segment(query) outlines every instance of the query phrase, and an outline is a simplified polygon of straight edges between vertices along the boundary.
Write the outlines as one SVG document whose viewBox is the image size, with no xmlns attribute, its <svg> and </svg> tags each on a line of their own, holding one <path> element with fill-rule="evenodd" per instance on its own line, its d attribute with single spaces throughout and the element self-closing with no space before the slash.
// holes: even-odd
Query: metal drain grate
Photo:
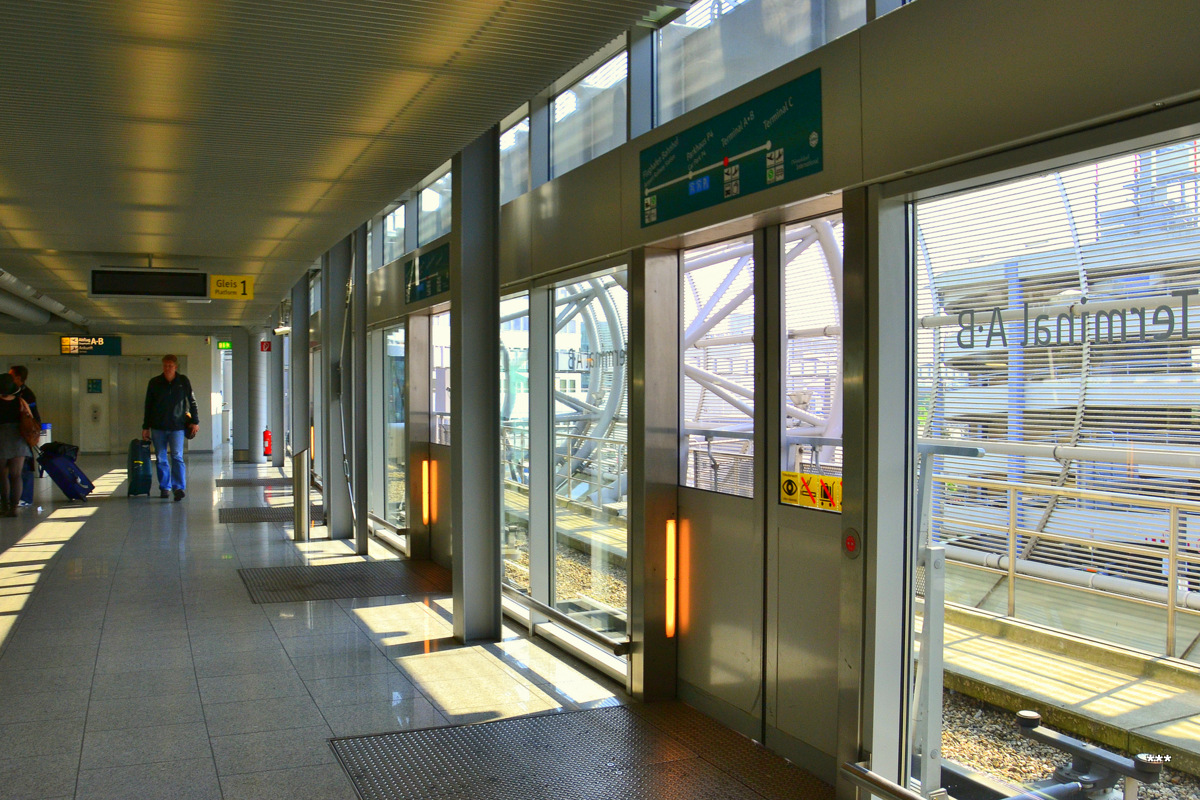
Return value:
<svg viewBox="0 0 1200 800">
<path fill-rule="evenodd" d="M 626 708 L 619 707 L 509 719 L 480 724 L 330 740 L 332 746 L 362 800 L 468 798 L 475 800 L 565 800 L 707 798 L 730 800 L 833 800 L 833 788 L 709 720 L 718 733 L 711 743 L 702 735 L 687 746 L 671 732 L 671 720 L 652 722 Z M 751 784 L 723 766 L 730 761 L 730 748 L 760 753 L 757 769 L 779 773 Z M 699 715 L 693 711 L 679 716 L 682 721 Z"/>
<path fill-rule="evenodd" d="M 246 487 L 269 486 L 290 487 L 293 483 L 292 479 L 284 477 L 260 477 L 258 478 L 223 478 L 217 479 L 215 483 L 217 487 Z"/>
<path fill-rule="evenodd" d="M 405 561 L 391 560 L 314 566 L 302 566 L 238 569 L 239 573 L 254 603 L 290 602 L 358 597 L 444 593 L 452 591 L 448 571 L 444 581 L 431 581 Z"/>
<path fill-rule="evenodd" d="M 255 506 L 253 507 L 240 507 L 220 508 L 218 516 L 221 523 L 290 522 L 294 520 L 294 508 L 290 506 L 277 506 L 273 507 Z M 311 509 L 311 521 L 316 522 L 323 521 L 323 505 L 313 505 Z"/>
</svg>

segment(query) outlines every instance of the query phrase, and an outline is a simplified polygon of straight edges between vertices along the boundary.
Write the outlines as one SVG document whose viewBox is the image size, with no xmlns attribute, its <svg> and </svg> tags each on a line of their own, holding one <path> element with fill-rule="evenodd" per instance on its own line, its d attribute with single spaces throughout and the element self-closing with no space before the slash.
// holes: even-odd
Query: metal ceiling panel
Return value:
<svg viewBox="0 0 1200 800">
<path fill-rule="evenodd" d="M 261 324 L 288 287 L 321 253 L 422 178 L 506 114 L 654 10 L 658 4 L 641 0 L 241 0 L 43 0 L 0 0 L 0 218 L 0 267 L 88 318 L 96 331 L 161 326 L 200 332 L 223 326 Z M 87 299 L 87 271 L 101 264 L 145 267 L 152 255 L 154 266 L 260 276 L 255 302 L 164 305 Z"/>
</svg>

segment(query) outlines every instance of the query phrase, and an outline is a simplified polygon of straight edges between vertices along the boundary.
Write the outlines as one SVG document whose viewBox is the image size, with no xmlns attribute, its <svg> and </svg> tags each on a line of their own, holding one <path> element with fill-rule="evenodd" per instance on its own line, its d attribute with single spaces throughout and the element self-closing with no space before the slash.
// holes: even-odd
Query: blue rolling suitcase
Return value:
<svg viewBox="0 0 1200 800">
<path fill-rule="evenodd" d="M 44 452 L 36 459 L 43 469 L 70 500 L 86 500 L 87 496 L 94 488 L 93 484 L 71 458 L 61 454 Z"/>
<path fill-rule="evenodd" d="M 128 488 L 127 492 L 128 496 L 141 495 L 150 495 L 152 488 L 151 448 L 150 442 L 139 439 L 135 439 L 130 442 L 127 465 L 128 481 Z"/>
</svg>

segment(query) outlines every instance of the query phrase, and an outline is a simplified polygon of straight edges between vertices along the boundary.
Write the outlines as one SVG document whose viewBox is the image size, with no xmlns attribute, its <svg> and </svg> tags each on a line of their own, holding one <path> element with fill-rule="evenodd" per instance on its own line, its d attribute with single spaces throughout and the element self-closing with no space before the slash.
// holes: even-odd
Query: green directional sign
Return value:
<svg viewBox="0 0 1200 800">
<path fill-rule="evenodd" d="M 645 227 L 822 171 L 823 165 L 821 90 L 821 70 L 815 70 L 650 147 L 640 151 L 642 212 L 641 225 Z"/>
<path fill-rule="evenodd" d="M 407 304 L 448 292 L 450 288 L 450 245 L 445 244 L 427 253 L 423 253 L 404 263 L 405 279 L 405 295 Z"/>
</svg>

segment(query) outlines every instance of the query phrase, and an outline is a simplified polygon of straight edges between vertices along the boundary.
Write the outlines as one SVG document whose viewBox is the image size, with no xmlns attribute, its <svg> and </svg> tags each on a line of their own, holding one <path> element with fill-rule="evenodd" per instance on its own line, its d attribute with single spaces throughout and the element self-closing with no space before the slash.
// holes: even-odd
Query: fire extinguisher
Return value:
<svg viewBox="0 0 1200 800">
<path fill-rule="evenodd" d="M 263 452 L 266 457 L 272 455 L 272 437 L 269 428 L 266 428 L 263 433 Z"/>
</svg>

